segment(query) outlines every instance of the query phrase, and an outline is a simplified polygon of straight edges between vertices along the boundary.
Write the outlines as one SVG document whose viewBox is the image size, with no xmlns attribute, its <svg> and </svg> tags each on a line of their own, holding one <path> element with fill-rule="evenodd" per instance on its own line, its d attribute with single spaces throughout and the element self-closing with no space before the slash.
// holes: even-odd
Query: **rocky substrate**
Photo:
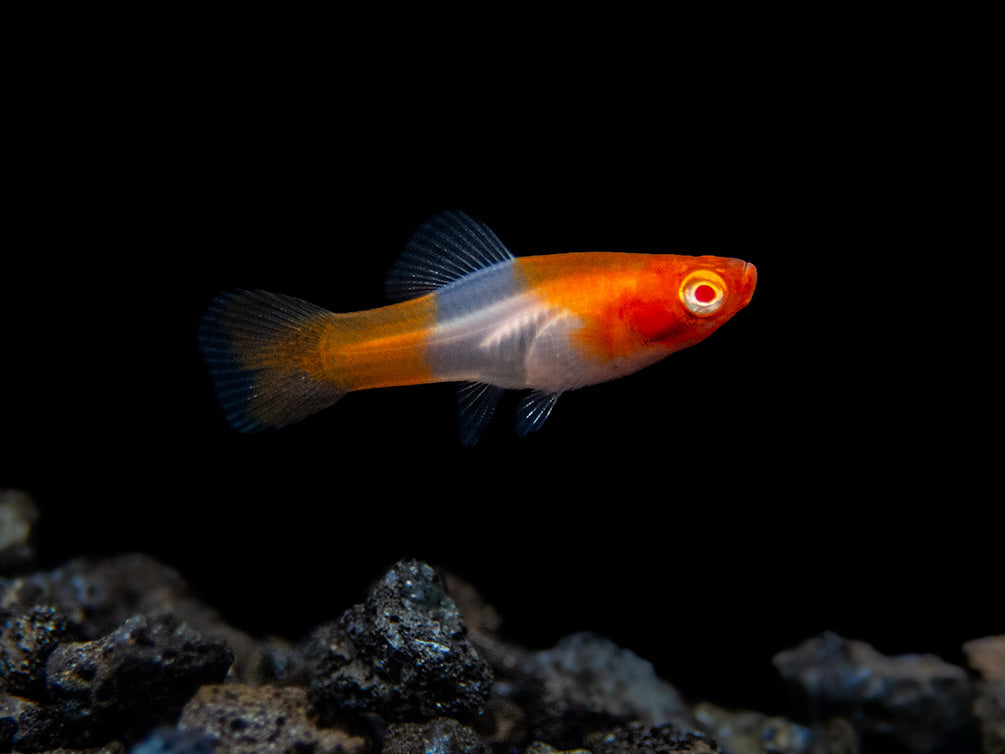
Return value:
<svg viewBox="0 0 1005 754">
<path fill-rule="evenodd" d="M 986 637 L 965 645 L 970 668 L 957 667 L 931 655 L 884 656 L 866 643 L 827 633 L 778 654 L 772 661 L 795 701 L 790 719 L 688 702 L 643 659 L 596 634 L 574 633 L 546 651 L 531 651 L 506 640 L 499 634 L 499 617 L 471 585 L 417 560 L 401 560 L 375 582 L 364 600 L 300 640 L 256 639 L 222 622 L 217 612 L 196 599 L 176 571 L 144 555 L 74 560 L 50 571 L 31 571 L 30 531 L 37 514 L 30 500 L 18 493 L 0 493 L 0 722 L 0 751 L 42 752 L 69 751 L 171 754 L 270 752 L 428 754 L 512 752 L 519 754 L 665 752 L 768 752 L 816 754 L 866 752 L 1002 752 L 1005 748 L 1005 636 Z"/>
</svg>

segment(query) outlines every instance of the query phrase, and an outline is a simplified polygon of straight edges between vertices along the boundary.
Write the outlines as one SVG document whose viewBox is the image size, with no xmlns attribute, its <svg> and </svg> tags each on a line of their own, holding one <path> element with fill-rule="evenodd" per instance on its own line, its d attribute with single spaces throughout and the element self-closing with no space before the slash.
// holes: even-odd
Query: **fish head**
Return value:
<svg viewBox="0 0 1005 754">
<path fill-rule="evenodd" d="M 695 257 L 692 263 L 685 263 L 677 290 L 677 297 L 685 313 L 699 320 L 724 322 L 749 303 L 756 287 L 757 271 L 754 265 L 739 259 L 705 256 Z"/>
<path fill-rule="evenodd" d="M 757 271 L 754 265 L 739 259 L 711 256 L 667 256 L 661 266 L 659 304 L 663 313 L 650 321 L 659 326 L 647 334 L 650 341 L 672 351 L 680 350 L 706 338 L 750 302 L 756 286 Z"/>
</svg>

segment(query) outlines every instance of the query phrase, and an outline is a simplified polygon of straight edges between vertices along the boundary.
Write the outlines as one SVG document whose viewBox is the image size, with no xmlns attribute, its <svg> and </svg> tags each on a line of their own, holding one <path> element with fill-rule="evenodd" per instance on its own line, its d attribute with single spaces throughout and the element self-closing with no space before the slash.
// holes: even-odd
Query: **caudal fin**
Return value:
<svg viewBox="0 0 1005 754">
<path fill-rule="evenodd" d="M 231 425 L 239 431 L 250 432 L 290 424 L 333 404 L 348 390 L 323 372 L 322 347 L 326 333 L 330 331 L 332 315 L 322 308 L 301 299 L 255 290 L 222 294 L 214 299 L 200 326 L 199 345 L 210 371 L 217 397 Z"/>
</svg>

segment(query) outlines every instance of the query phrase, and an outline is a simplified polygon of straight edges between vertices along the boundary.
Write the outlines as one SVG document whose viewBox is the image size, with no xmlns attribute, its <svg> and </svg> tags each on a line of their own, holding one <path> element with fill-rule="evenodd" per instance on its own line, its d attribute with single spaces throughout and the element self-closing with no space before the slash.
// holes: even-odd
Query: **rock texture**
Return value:
<svg viewBox="0 0 1005 754">
<path fill-rule="evenodd" d="M 467 639 L 467 629 L 458 609 L 446 592 L 442 577 L 426 564 L 411 560 L 398 563 L 374 586 L 365 602 L 347 610 L 339 621 L 319 628 L 304 646 L 304 655 L 309 658 L 308 676 L 312 699 L 325 719 L 334 721 L 347 714 L 373 713 L 392 721 L 420 720 L 443 716 L 472 721 L 482 712 L 491 689 L 492 671 Z"/>
<path fill-rule="evenodd" d="M 774 663 L 783 678 L 802 701 L 805 713 L 814 720 L 841 717 L 854 721 L 864 743 L 872 750 L 901 750 L 921 754 L 975 750 L 978 728 L 973 709 L 975 690 L 965 670 L 931 655 L 885 656 L 864 642 L 846 639 L 833 633 L 826 633 L 775 656 Z"/>
<path fill-rule="evenodd" d="M 977 685 L 977 697 L 974 708 L 975 714 L 979 718 L 982 731 L 983 751 L 988 752 L 1005 752 L 1005 635 L 998 635 L 973 640 L 965 643 L 963 648 L 969 663 L 980 675 L 981 679 Z"/>
<path fill-rule="evenodd" d="M 576 746 L 587 732 L 612 728 L 631 722 L 640 722 L 650 727 L 671 723 L 687 728 L 695 728 L 696 721 L 680 694 L 669 684 L 657 677 L 650 663 L 599 635 L 588 633 L 577 633 L 564 638 L 554 648 L 528 656 L 518 674 L 514 674 L 532 701 L 529 705 L 528 725 L 534 738 L 568 747 Z"/>
<path fill-rule="evenodd" d="M 713 754 L 722 751 L 713 738 L 703 733 L 681 729 L 669 724 L 652 728 L 636 723 L 623 726 L 604 732 L 594 732 L 585 737 L 586 748 L 594 754 Z"/>
<path fill-rule="evenodd" d="M 547 650 L 532 651 L 501 636 L 499 616 L 472 585 L 417 560 L 403 560 L 390 567 L 359 604 L 332 608 L 335 617 L 296 643 L 283 638 L 253 639 L 195 598 L 177 572 L 144 555 L 74 560 L 50 571 L 30 571 L 29 527 L 12 524 L 1 538 L 10 552 L 0 583 L 0 752 L 80 752 L 114 754 L 241 754 L 256 752 L 372 754 L 610 754 L 730 752 L 734 754 L 868 754 L 876 752 L 999 754 L 1005 749 L 1005 648 L 1002 636 L 981 638 L 965 645 L 970 671 L 929 655 L 885 656 L 867 643 L 826 632 L 775 656 L 774 665 L 795 700 L 784 717 L 688 701 L 643 658 L 596 633 L 569 634 Z M 35 521 L 23 498 L 0 495 L 0 520 Z"/>
<path fill-rule="evenodd" d="M 353 754 L 366 751 L 368 742 L 363 737 L 335 728 L 321 728 L 308 714 L 309 707 L 306 690 L 300 687 L 250 687 L 239 684 L 224 684 L 203 686 L 184 708 L 177 728 L 189 733 L 195 741 L 212 740 L 215 750 L 244 754 L 294 752 L 312 752 L 316 754 Z"/>
<path fill-rule="evenodd" d="M 392 724 L 383 735 L 382 750 L 383 754 L 426 754 L 430 752 L 451 752 L 451 754 L 490 754 L 491 748 L 470 728 L 452 719 L 446 718 L 436 718 L 422 723 L 400 723 Z"/>
<path fill-rule="evenodd" d="M 30 565 L 34 557 L 33 541 L 34 527 L 39 517 L 38 508 L 28 495 L 16 490 L 0 490 L 0 573 L 8 573 Z"/>
<path fill-rule="evenodd" d="M 65 728 L 81 732 L 75 737 L 78 742 L 109 740 L 125 729 L 142 730 L 175 722 L 183 706 L 203 685 L 223 681 L 234 658 L 233 652 L 222 642 L 205 638 L 169 614 L 135 615 L 110 633 L 95 641 L 63 643 L 49 655 L 45 670 L 48 698 L 58 705 Z"/>
</svg>

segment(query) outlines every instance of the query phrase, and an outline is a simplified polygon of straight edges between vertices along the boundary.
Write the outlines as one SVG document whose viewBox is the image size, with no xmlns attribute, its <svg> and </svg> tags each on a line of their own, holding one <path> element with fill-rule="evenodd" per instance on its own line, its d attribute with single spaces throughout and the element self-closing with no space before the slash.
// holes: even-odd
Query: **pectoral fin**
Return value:
<svg viewBox="0 0 1005 754">
<path fill-rule="evenodd" d="M 458 388 L 457 398 L 458 406 L 458 428 L 460 441 L 467 446 L 472 446 L 477 442 L 491 418 L 504 389 L 484 383 L 467 382 L 461 384 Z"/>
</svg>

